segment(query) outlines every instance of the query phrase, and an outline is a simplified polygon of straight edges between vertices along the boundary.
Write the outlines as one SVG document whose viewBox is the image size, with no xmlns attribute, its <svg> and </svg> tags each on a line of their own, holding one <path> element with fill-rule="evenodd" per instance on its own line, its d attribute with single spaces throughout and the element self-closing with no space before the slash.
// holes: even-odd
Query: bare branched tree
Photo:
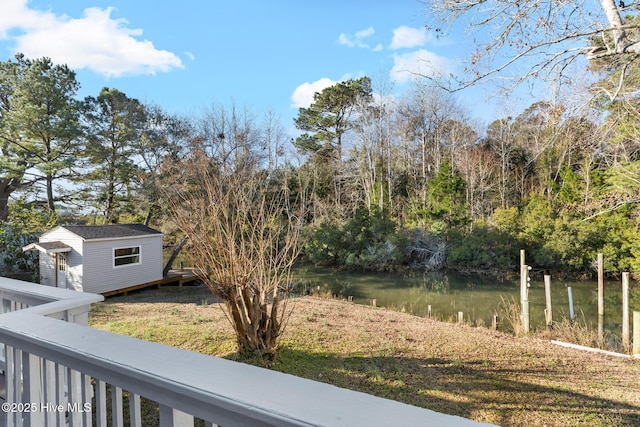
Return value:
<svg viewBox="0 0 640 427">
<path fill-rule="evenodd" d="M 517 64 L 524 64 L 524 68 L 513 73 L 515 84 L 534 78 L 546 78 L 556 83 L 572 80 L 575 70 L 569 66 L 580 58 L 605 61 L 611 66 L 628 69 L 629 65 L 640 60 L 640 47 L 639 26 L 637 18 L 640 7 L 638 3 L 626 5 L 624 1 L 604 0 L 590 1 L 544 0 L 425 0 L 430 16 L 436 19 L 427 26 L 439 34 L 445 34 L 448 26 L 462 21 L 477 43 L 475 52 L 469 59 L 466 78 L 454 79 L 450 89 L 455 90 L 463 88 L 490 77 L 507 77 L 506 70 L 515 68 Z M 612 98 L 623 95 L 620 91 L 624 78 L 620 78 L 616 88 L 610 89 L 608 95 Z"/>
<path fill-rule="evenodd" d="M 166 174 L 172 185 L 166 187 L 165 194 L 173 222 L 189 237 L 189 247 L 196 268 L 206 272 L 205 280 L 212 293 L 224 301 L 225 312 L 235 331 L 239 352 L 258 352 L 263 355 L 272 355 L 276 350 L 279 337 L 286 322 L 286 298 L 292 265 L 299 252 L 299 233 L 303 216 L 300 210 L 303 205 L 292 194 L 303 194 L 289 189 L 294 186 L 286 178 L 274 179 L 255 164 L 243 163 L 242 168 L 232 167 L 208 155 L 201 149 L 195 148 L 186 160 L 174 164 Z"/>
</svg>

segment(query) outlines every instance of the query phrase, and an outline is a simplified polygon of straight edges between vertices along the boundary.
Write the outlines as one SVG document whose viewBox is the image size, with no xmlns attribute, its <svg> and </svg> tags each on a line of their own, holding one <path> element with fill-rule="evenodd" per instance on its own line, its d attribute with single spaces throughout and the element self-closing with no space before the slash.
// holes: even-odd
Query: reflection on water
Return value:
<svg viewBox="0 0 640 427">
<path fill-rule="evenodd" d="M 497 279 L 448 273 L 360 273 L 337 271 L 329 268 L 313 267 L 299 267 L 295 271 L 296 282 L 308 291 L 326 293 L 345 298 L 352 297 L 356 303 L 370 305 L 374 298 L 378 306 L 401 310 L 420 316 L 427 316 L 428 306 L 432 307 L 433 316 L 443 320 L 454 320 L 461 310 L 467 323 L 490 325 L 495 312 L 502 315 L 502 299 L 519 301 L 519 279 L 501 281 Z M 576 315 L 583 318 L 597 330 L 597 281 L 583 281 L 561 282 L 552 280 L 552 303 L 554 321 L 569 317 L 568 287 L 572 288 L 574 307 Z M 621 282 L 607 281 L 605 285 L 605 330 L 619 335 L 622 321 L 621 294 Z M 532 276 L 529 296 L 532 328 L 544 324 L 545 299 L 543 277 Z M 640 311 L 640 287 L 635 283 L 631 283 L 630 310 Z"/>
</svg>

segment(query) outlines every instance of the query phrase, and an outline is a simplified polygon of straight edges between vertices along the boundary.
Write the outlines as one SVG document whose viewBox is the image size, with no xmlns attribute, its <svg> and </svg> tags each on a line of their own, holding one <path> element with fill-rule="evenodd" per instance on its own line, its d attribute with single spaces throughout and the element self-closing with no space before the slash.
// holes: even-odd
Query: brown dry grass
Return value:
<svg viewBox="0 0 640 427">
<path fill-rule="evenodd" d="M 622 426 L 640 425 L 640 362 L 558 347 L 542 339 L 524 337 L 520 338 L 482 328 L 439 322 L 385 309 L 361 306 L 341 301 L 309 297 L 290 300 L 291 315 L 276 360 L 269 365 L 273 369 L 451 414 L 506 426 L 558 426 L 581 425 Z M 94 327 L 218 356 L 254 363 L 260 362 L 243 360 L 235 351 L 231 327 L 207 290 L 202 288 L 164 288 L 160 290 L 146 290 L 127 296 L 113 297 L 95 307 L 91 314 L 90 324 Z"/>
</svg>

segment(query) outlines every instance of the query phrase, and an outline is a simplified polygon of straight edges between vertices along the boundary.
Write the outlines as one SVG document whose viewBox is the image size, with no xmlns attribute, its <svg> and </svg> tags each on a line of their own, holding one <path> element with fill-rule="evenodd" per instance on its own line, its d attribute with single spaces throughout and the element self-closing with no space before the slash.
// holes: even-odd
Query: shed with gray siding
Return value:
<svg viewBox="0 0 640 427">
<path fill-rule="evenodd" d="M 163 278 L 162 255 L 162 233 L 144 225 L 138 224 L 124 224 L 122 225 L 87 226 L 74 225 L 60 226 L 46 232 L 40 237 L 39 242 L 27 246 L 22 250 L 37 250 L 41 253 L 39 259 L 41 284 L 45 285 L 101 294 L 160 280 Z"/>
</svg>

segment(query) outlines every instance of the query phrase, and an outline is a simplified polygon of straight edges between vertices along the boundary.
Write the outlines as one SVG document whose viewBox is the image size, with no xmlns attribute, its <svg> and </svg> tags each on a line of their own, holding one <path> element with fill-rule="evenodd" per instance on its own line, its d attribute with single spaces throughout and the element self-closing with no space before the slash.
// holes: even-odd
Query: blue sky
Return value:
<svg viewBox="0 0 640 427">
<path fill-rule="evenodd" d="M 0 59 L 7 60 L 20 51 L 30 58 L 49 57 L 56 63 L 65 63 L 75 70 L 82 88 L 78 96 L 97 95 L 103 86 L 113 87 L 145 102 L 158 104 L 171 113 L 196 114 L 212 103 L 245 105 L 257 113 L 271 109 L 280 115 L 285 128 L 293 127 L 292 118 L 297 115 L 297 108 L 309 106 L 314 92 L 341 80 L 366 75 L 378 80 L 387 79 L 393 83 L 396 92 L 403 92 L 413 75 L 407 71 L 431 72 L 425 65 L 447 73 L 459 71 L 468 43 L 461 39 L 438 39 L 423 27 L 426 21 L 424 6 L 416 0 L 282 0 L 269 2 L 262 0 L 160 2 L 144 0 L 31 0 L 0 0 Z M 460 102 L 486 120 L 493 110 L 475 102 L 483 96 L 477 91 L 460 94 Z"/>
</svg>

